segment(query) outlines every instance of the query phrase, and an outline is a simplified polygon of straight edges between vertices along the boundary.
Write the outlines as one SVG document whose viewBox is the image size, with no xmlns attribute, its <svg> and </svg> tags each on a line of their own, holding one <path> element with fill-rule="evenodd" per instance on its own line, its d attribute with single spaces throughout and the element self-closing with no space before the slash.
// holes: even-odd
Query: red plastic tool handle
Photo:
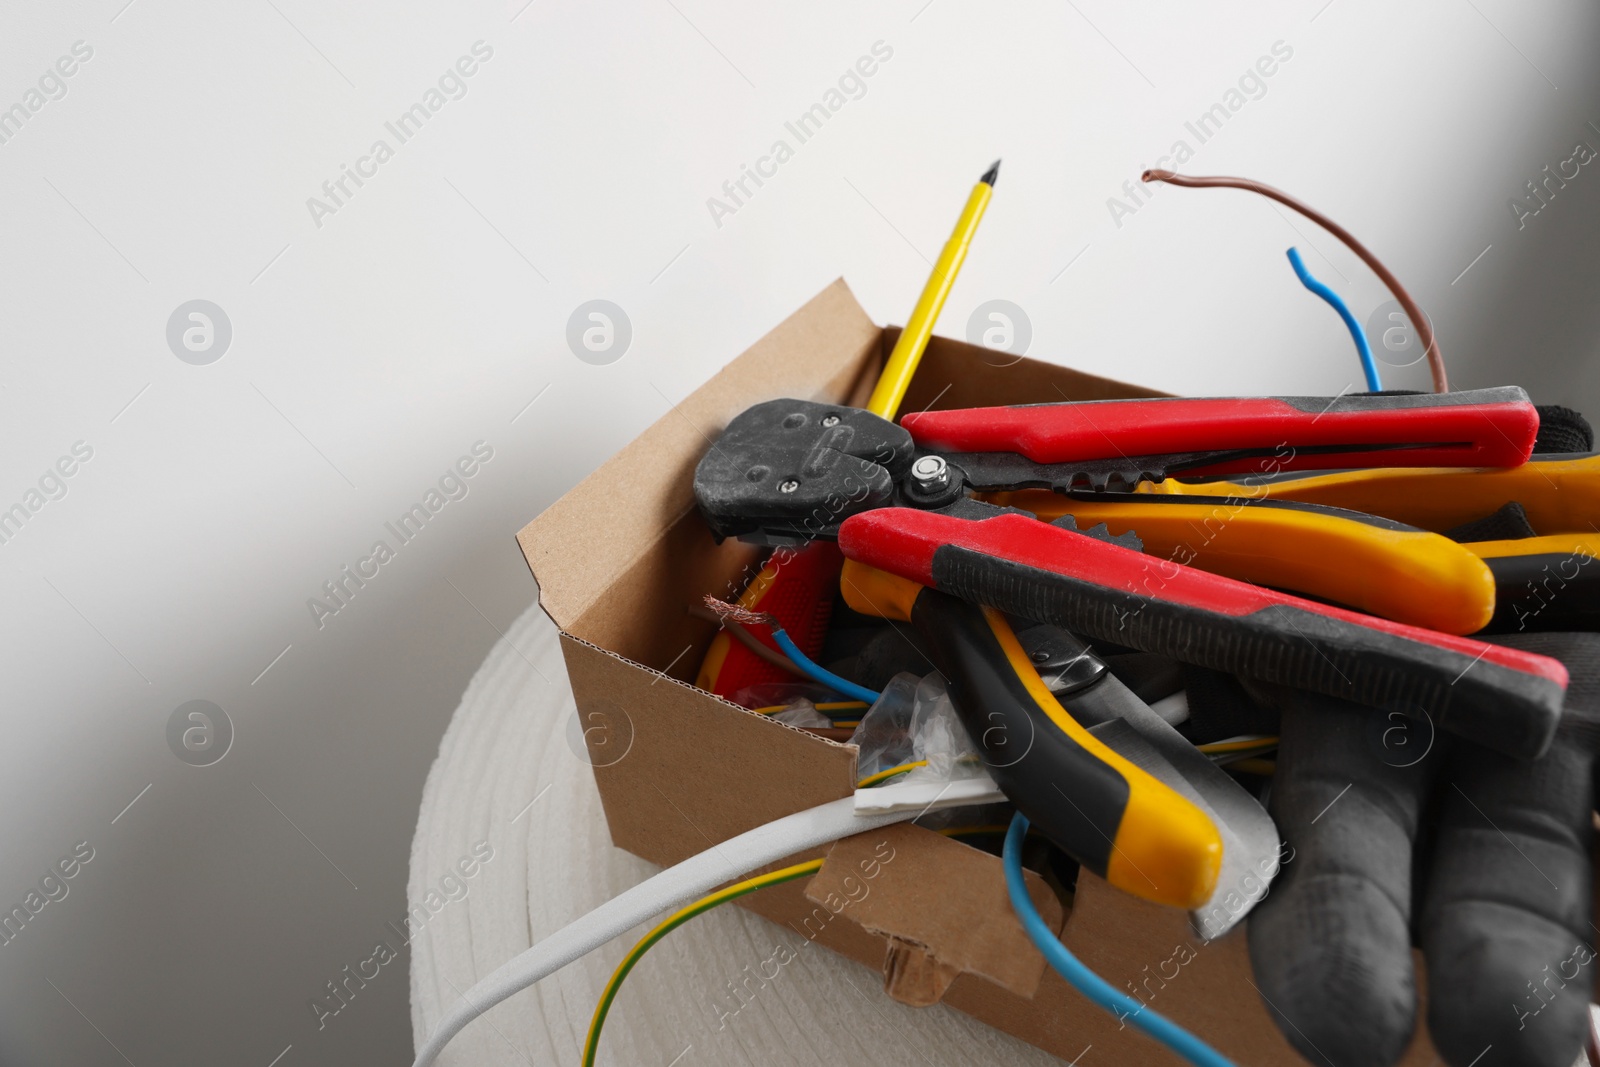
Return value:
<svg viewBox="0 0 1600 1067">
<path fill-rule="evenodd" d="M 812 657 L 819 656 L 830 620 L 842 559 L 834 543 L 817 541 L 798 549 L 781 549 L 766 566 L 776 570 L 770 585 L 760 600 L 747 606 L 772 615 L 803 652 Z M 804 681 L 761 658 L 738 642 L 730 642 L 720 668 L 714 676 L 702 680 L 712 692 L 731 700 L 745 689 L 762 684 Z M 776 652 L 781 652 L 765 627 L 750 627 L 750 634 Z"/>
<path fill-rule="evenodd" d="M 1424 712 L 1442 727 L 1518 756 L 1531 759 L 1548 747 L 1561 711 L 1568 671 L 1555 659 L 1332 607 L 1188 567 L 1017 514 L 977 520 L 896 507 L 852 516 L 840 527 L 839 544 L 846 557 L 987 606 L 1064 627 L 1078 633 L 1213 668 L 1410 713 Z"/>
<path fill-rule="evenodd" d="M 1530 456 L 1539 423 L 1537 411 L 1519 387 L 1500 388 L 1445 393 L 1389 396 L 1218 398 L 1174 398 L 1060 403 L 923 412 L 905 416 L 902 422 L 922 449 L 945 452 L 1016 452 L 1038 464 L 1176 453 L 1241 450 L 1271 455 L 1277 470 L 1373 466 L 1519 466 Z M 1226 473 L 1260 466 L 1256 459 L 1204 468 L 1207 473 Z M 1393 450 L 1392 445 L 1422 446 Z"/>
</svg>

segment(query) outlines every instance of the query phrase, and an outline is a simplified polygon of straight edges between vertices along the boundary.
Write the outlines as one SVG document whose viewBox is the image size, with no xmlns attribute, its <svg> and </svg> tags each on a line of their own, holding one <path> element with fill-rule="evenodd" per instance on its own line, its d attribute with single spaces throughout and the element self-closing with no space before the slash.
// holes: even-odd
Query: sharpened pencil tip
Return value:
<svg viewBox="0 0 1600 1067">
<path fill-rule="evenodd" d="M 1001 160 L 997 159 L 985 174 L 981 177 L 980 181 L 992 187 L 995 183 L 1001 164 Z"/>
</svg>

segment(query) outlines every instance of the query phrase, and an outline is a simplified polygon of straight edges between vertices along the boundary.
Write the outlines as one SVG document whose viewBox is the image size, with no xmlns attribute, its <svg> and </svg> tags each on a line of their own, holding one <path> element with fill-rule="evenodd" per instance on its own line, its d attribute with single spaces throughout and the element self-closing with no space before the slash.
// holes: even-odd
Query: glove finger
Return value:
<svg viewBox="0 0 1600 1067">
<path fill-rule="evenodd" d="M 1240 735 L 1279 733 L 1279 711 L 1273 702 L 1260 700 L 1236 676 L 1183 663 L 1181 672 L 1188 708 L 1188 718 L 1178 726 L 1179 731 L 1196 744 L 1219 741 Z"/>
<path fill-rule="evenodd" d="M 1592 755 L 1582 727 L 1600 711 L 1600 634 L 1538 634 L 1504 638 L 1504 643 L 1561 658 L 1571 675 L 1562 729 L 1548 754 L 1528 763 L 1477 746 L 1459 745 L 1450 754 L 1419 929 L 1429 971 L 1429 1029 L 1442 1056 L 1452 1067 L 1516 1065 L 1567 1067 L 1578 1054 L 1588 1027 L 1587 1007 L 1594 985 L 1590 846 L 1593 800 Z"/>
<path fill-rule="evenodd" d="M 1258 905 L 1249 924 L 1249 948 L 1260 991 L 1286 1038 L 1310 1063 L 1372 1067 L 1398 1061 L 1415 1029 L 1416 997 L 1410 938 L 1412 851 L 1420 812 L 1438 764 L 1429 725 L 1329 697 L 1285 693 L 1278 760 L 1268 807 L 1290 852 L 1267 898 Z"/>
</svg>

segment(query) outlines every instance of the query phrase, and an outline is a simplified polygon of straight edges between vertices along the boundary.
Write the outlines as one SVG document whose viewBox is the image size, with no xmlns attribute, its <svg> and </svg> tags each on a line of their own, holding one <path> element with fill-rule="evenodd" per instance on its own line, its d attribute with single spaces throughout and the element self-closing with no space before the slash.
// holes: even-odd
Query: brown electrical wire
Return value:
<svg viewBox="0 0 1600 1067">
<path fill-rule="evenodd" d="M 1449 391 L 1445 365 L 1430 323 L 1408 291 L 1378 258 L 1348 231 L 1325 215 L 1282 191 L 1252 179 L 1222 176 L 1188 177 L 1166 169 L 1150 169 L 1141 174 L 1144 182 L 1159 181 L 1179 186 L 1199 188 L 1214 187 L 1229 187 L 1257 193 L 1276 201 L 1312 220 L 1339 239 L 1378 275 L 1407 314 L 1424 345 L 1435 392 L 1441 393 Z"/>
<path fill-rule="evenodd" d="M 687 613 L 692 617 L 724 626 L 730 635 L 763 660 L 809 681 L 810 677 L 786 656 L 761 642 L 742 623 L 706 607 L 695 605 L 687 608 Z"/>
</svg>

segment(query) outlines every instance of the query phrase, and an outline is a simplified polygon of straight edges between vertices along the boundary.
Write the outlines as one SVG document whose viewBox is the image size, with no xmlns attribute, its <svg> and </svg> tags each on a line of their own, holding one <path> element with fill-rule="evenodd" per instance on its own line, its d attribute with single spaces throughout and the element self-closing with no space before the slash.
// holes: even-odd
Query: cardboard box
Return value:
<svg viewBox="0 0 1600 1067">
<path fill-rule="evenodd" d="M 696 463 L 733 416 L 754 403 L 783 396 L 860 404 L 897 335 L 872 323 L 842 281 L 834 282 L 521 531 L 518 540 L 539 584 L 542 605 L 557 625 L 613 843 L 664 867 L 773 819 L 850 794 L 856 780 L 856 750 L 771 721 L 690 684 L 715 628 L 685 613 L 707 593 L 731 598 L 756 571 L 759 550 L 731 540 L 717 546 L 695 509 L 691 479 Z M 1128 1064 L 1180 1063 L 1153 1041 L 1087 1002 L 1044 965 L 1008 909 L 999 859 L 927 830 L 904 826 L 839 843 L 818 876 L 741 898 L 741 905 L 884 974 L 889 993 L 909 1003 L 943 1002 L 1070 1061 L 1092 1045 Z M 1241 1063 L 1262 1067 L 1302 1063 L 1268 1015 L 1251 980 L 1243 925 L 1207 946 L 1190 932 L 1184 913 L 1140 901 L 1083 872 L 1062 933 L 1066 945 L 1114 987 L 1124 988 Z M 1155 391 L 935 337 L 903 405 L 904 410 L 1164 395 Z M 862 898 L 837 913 L 820 903 L 845 896 L 845 879 L 892 850 Z M 1403 1064 L 1432 1063 L 1433 1051 L 1421 1025 Z M 1054 896 L 1039 883 L 1033 895 L 1059 916 Z"/>
</svg>

